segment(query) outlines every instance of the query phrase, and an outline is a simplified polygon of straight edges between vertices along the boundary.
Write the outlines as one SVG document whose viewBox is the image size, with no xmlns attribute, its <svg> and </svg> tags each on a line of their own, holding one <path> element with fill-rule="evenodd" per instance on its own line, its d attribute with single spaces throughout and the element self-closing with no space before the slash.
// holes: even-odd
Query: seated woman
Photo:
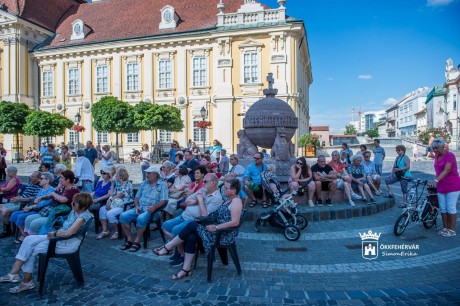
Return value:
<svg viewBox="0 0 460 306">
<path fill-rule="evenodd" d="M 311 178 L 312 178 L 312 174 L 311 170 L 304 157 L 297 158 L 296 164 L 292 165 L 290 171 L 289 187 L 291 193 L 297 190 L 297 189 Z M 314 207 L 313 198 L 315 191 L 316 186 L 313 180 L 308 184 L 308 204 L 310 207 Z"/>
<path fill-rule="evenodd" d="M 66 166 L 63 164 L 57 164 L 54 169 L 53 171 L 54 175 L 54 178 L 52 182 L 51 181 L 51 186 L 55 187 L 56 188 L 61 187 L 59 186 L 60 178 L 60 177 L 63 171 L 67 170 Z"/>
<path fill-rule="evenodd" d="M 347 168 L 348 173 L 350 173 L 351 177 L 351 185 L 352 189 L 356 192 L 358 191 L 362 197 L 363 201 L 370 205 L 372 203 L 376 203 L 369 186 L 364 172 L 364 168 L 361 164 L 362 160 L 362 156 L 360 154 L 356 154 L 351 157 L 351 164 Z M 371 200 L 369 201 L 366 197 L 366 193 L 368 194 Z"/>
<path fill-rule="evenodd" d="M 100 171 L 101 177 L 101 178 L 98 182 L 95 189 L 92 193 L 93 200 L 93 204 L 92 204 L 89 209 L 91 213 L 92 212 L 100 209 L 101 205 L 105 204 L 107 200 L 110 196 L 109 191 L 111 190 L 112 182 L 110 173 L 110 169 L 109 167 L 105 167 Z"/>
<path fill-rule="evenodd" d="M 109 238 L 112 240 L 118 239 L 118 230 L 117 225 L 118 221 L 116 217 L 123 212 L 124 206 L 125 204 L 133 201 L 134 199 L 133 185 L 129 180 L 129 175 L 128 171 L 124 168 L 119 168 L 117 171 L 116 176 L 118 184 L 113 190 L 105 205 L 100 208 L 99 212 L 99 216 L 103 230 L 97 237 L 98 240 L 109 236 L 110 232 L 108 226 L 109 222 L 114 230 L 114 234 Z"/>
<path fill-rule="evenodd" d="M 237 179 L 232 179 L 224 183 L 224 192 L 227 199 L 217 210 L 217 219 L 216 224 L 212 224 L 205 227 L 195 222 L 191 222 L 171 241 L 159 248 L 154 250 L 154 253 L 161 256 L 170 254 L 174 248 L 181 243 L 185 243 L 185 255 L 183 267 L 180 271 L 172 276 L 173 280 L 183 279 L 191 274 L 191 266 L 196 250 L 198 236 L 203 241 L 203 245 L 207 254 L 211 251 L 211 247 L 216 241 L 216 231 L 223 228 L 235 227 L 239 225 L 243 207 L 242 200 L 237 196 L 241 188 L 241 182 Z M 220 244 L 227 245 L 233 243 L 238 234 L 237 230 L 231 232 L 222 234 Z"/>
<path fill-rule="evenodd" d="M 175 178 L 175 171 L 174 173 L 173 168 L 174 164 L 169 161 L 164 161 L 166 162 L 163 162 L 161 170 L 162 170 L 160 177 L 166 182 L 168 188 L 169 188 L 174 184 Z"/>
<path fill-rule="evenodd" d="M 217 163 L 211 163 L 210 168 L 210 172 L 208 173 L 212 173 L 216 174 L 216 175 L 219 179 L 222 177 L 222 173 L 220 172 L 219 171 L 219 164 Z"/>
<path fill-rule="evenodd" d="M 193 194 L 202 188 L 204 184 L 203 181 L 205 176 L 208 172 L 206 167 L 204 166 L 199 166 L 194 169 L 194 173 L 195 181 L 191 183 L 189 189 L 184 193 L 183 197 L 184 198 L 177 202 L 181 205 L 184 203 L 186 198 L 189 196 Z M 183 207 L 180 208 L 185 208 L 185 206 Z"/>
<path fill-rule="evenodd" d="M 375 169 L 375 165 L 373 161 L 370 160 L 371 155 L 370 151 L 367 150 L 362 153 L 363 159 L 363 160 L 362 164 L 364 168 L 364 172 L 367 178 L 369 186 L 371 187 L 371 190 L 373 190 L 377 196 L 381 196 L 380 189 L 381 179 L 380 175 L 378 175 Z"/>
<path fill-rule="evenodd" d="M 0 194 L 3 195 L 2 199 L 2 203 L 4 204 L 8 202 L 12 198 L 17 196 L 19 189 L 21 183 L 19 178 L 17 176 L 18 169 L 14 166 L 9 166 L 5 169 L 7 174 L 10 179 L 5 181 L 0 187 Z M 4 205 L 0 204 L 0 211 L 2 210 L 3 206 Z"/>
<path fill-rule="evenodd" d="M 200 165 L 205 166 L 208 173 L 210 172 L 210 166 L 212 162 L 211 159 L 212 158 L 208 155 L 204 155 L 204 153 L 201 157 L 200 162 L 199 160 Z"/>
<path fill-rule="evenodd" d="M 168 205 L 163 210 L 171 216 L 173 216 L 177 206 L 177 201 L 183 197 L 183 195 L 192 183 L 190 178 L 188 175 L 188 170 L 186 166 L 181 166 L 175 169 L 175 174 L 176 174 L 174 183 L 169 190 L 169 198 Z"/>
<path fill-rule="evenodd" d="M 24 240 L 16 256 L 16 261 L 8 274 L 0 278 L 0 282 L 7 282 L 16 283 L 20 281 L 19 273 L 21 269 L 24 273 L 24 278 L 22 283 L 10 289 L 9 293 L 18 293 L 32 289 L 36 286 L 32 280 L 32 275 L 36 254 L 47 253 L 50 238 L 55 237 L 68 237 L 76 233 L 90 221 L 92 217 L 91 213 L 87 210 L 93 201 L 90 193 L 81 193 L 74 196 L 72 203 L 72 210 L 67 219 L 64 223 L 62 228 L 55 232 L 50 232 L 46 235 L 27 236 Z M 71 239 L 63 241 L 56 242 L 56 254 L 66 254 L 75 252 L 79 247 L 82 239 L 76 237 Z"/>
<path fill-rule="evenodd" d="M 56 188 L 52 193 L 38 197 L 35 201 L 39 202 L 43 200 L 49 199 L 53 200 L 49 206 L 49 211 L 47 212 L 47 216 L 43 216 L 39 213 L 34 215 L 28 216 L 25 221 L 25 231 L 30 235 L 34 235 L 38 234 L 42 225 L 46 224 L 50 225 L 54 222 L 56 214 L 72 210 L 70 208 L 74 195 L 80 193 L 79 187 L 75 186 L 76 179 L 74 173 L 70 170 L 64 170 L 59 177 L 59 183 L 60 187 Z"/>
<path fill-rule="evenodd" d="M 332 160 L 328 163 L 339 176 L 337 181 L 337 185 L 338 189 L 343 189 L 348 199 L 350 207 L 356 206 L 352 199 L 362 199 L 361 196 L 354 193 L 351 187 L 351 176 L 347 173 L 345 165 L 340 161 L 340 157 L 339 152 L 336 150 L 331 153 Z"/>
<path fill-rule="evenodd" d="M 42 173 L 40 179 L 39 184 L 41 188 L 32 203 L 26 206 L 23 210 L 19 211 L 13 212 L 10 218 L 10 222 L 15 223 L 20 231 L 21 235 L 14 243 L 21 243 L 24 239 L 27 234 L 24 229 L 25 223 L 26 218 L 32 215 L 38 215 L 41 211 L 40 216 L 47 217 L 46 211 L 50 211 L 45 208 L 50 205 L 52 201 L 51 199 L 43 199 L 39 201 L 39 197 L 40 198 L 53 192 L 55 189 L 50 185 L 53 180 L 53 174 L 49 173 Z"/>
</svg>

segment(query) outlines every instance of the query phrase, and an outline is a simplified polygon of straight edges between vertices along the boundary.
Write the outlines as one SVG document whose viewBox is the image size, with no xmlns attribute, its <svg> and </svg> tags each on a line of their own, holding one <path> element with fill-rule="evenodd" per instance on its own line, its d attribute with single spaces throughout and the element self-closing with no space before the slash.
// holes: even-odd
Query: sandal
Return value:
<svg viewBox="0 0 460 306">
<path fill-rule="evenodd" d="M 131 248 L 133 244 L 132 242 L 128 241 L 126 241 L 120 248 L 120 250 L 126 250 Z"/>
<path fill-rule="evenodd" d="M 191 270 L 186 271 L 188 270 L 180 269 L 182 270 L 175 274 L 174 274 L 171 279 L 174 280 L 179 280 L 189 276 L 191 276 Z M 186 274 L 179 275 L 180 272 L 184 272 Z"/>
<path fill-rule="evenodd" d="M 136 252 L 141 248 L 141 244 L 137 242 L 134 242 L 132 246 L 129 250 L 129 252 Z"/>
<path fill-rule="evenodd" d="M 446 237 L 451 237 L 456 236 L 456 232 L 452 230 L 448 229 L 442 233 L 441 236 Z"/>
<path fill-rule="evenodd" d="M 116 232 L 110 237 L 110 240 L 115 240 L 119 238 L 119 234 L 120 233 Z"/>
<path fill-rule="evenodd" d="M 14 293 L 14 294 L 26 291 L 31 290 L 35 288 L 35 285 L 33 281 L 28 282 L 30 283 L 25 283 L 23 282 L 17 286 L 14 287 L 10 289 L 9 290 L 10 293 Z"/>
<path fill-rule="evenodd" d="M 98 240 L 102 239 L 109 236 L 109 232 L 108 231 L 104 231 L 100 233 L 96 238 Z"/>
<path fill-rule="evenodd" d="M 165 244 L 159 248 L 152 250 L 153 253 L 159 256 L 161 256 L 170 255 L 173 250 L 172 249 L 168 249 Z M 163 249 L 167 252 L 165 253 L 160 253 Z"/>
<path fill-rule="evenodd" d="M 264 201 L 262 202 L 263 208 L 268 208 L 268 205 L 266 201 Z"/>
<path fill-rule="evenodd" d="M 20 280 L 20 278 L 18 274 L 14 274 L 8 273 L 7 275 L 0 277 L 0 283 L 18 283 Z"/>
<path fill-rule="evenodd" d="M 252 201 L 249 203 L 249 207 L 253 207 L 257 205 L 257 202 L 256 201 Z"/>
</svg>

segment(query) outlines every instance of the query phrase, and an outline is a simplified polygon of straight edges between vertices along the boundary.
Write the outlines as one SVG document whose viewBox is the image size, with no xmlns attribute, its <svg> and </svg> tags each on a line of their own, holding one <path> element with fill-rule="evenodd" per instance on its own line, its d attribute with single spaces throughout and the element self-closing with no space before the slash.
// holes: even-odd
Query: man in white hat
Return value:
<svg viewBox="0 0 460 306">
<path fill-rule="evenodd" d="M 168 198 L 168 189 L 165 182 L 159 179 L 161 172 L 160 168 L 156 166 L 151 166 L 145 170 L 147 180 L 139 185 L 139 189 L 134 199 L 134 203 L 135 207 L 121 214 L 119 219 L 124 233 L 128 239 L 120 248 L 121 250 L 125 250 L 129 249 L 130 252 L 137 252 L 141 246 L 140 242 L 151 215 L 164 207 Z M 136 220 L 136 227 L 137 233 L 134 241 L 131 232 L 130 223 Z"/>
</svg>

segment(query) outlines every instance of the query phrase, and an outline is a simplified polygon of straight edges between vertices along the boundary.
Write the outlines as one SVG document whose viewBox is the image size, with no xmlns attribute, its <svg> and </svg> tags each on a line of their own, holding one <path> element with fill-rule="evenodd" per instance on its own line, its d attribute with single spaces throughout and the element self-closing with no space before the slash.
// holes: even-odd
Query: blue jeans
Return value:
<svg viewBox="0 0 460 306">
<path fill-rule="evenodd" d="M 163 223 L 162 228 L 166 231 L 172 234 L 173 237 L 177 236 L 185 226 L 193 220 L 184 220 L 181 215 L 179 216 L 174 218 Z"/>
<path fill-rule="evenodd" d="M 91 181 L 82 181 L 82 185 L 81 192 L 86 192 L 90 193 L 93 192 L 94 183 Z"/>
<path fill-rule="evenodd" d="M 139 215 L 137 215 L 135 207 L 131 209 L 122 213 L 119 218 L 120 222 L 128 225 L 132 222 L 136 221 L 136 227 L 139 228 L 145 228 L 150 218 L 151 213 L 147 211 L 143 211 L 142 208 Z"/>
</svg>

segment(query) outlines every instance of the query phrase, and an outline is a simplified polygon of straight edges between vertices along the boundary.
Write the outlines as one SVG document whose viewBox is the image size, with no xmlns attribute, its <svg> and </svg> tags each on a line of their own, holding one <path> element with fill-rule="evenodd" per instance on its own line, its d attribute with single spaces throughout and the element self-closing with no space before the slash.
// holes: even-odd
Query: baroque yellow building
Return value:
<svg viewBox="0 0 460 306">
<path fill-rule="evenodd" d="M 311 66 L 304 22 L 286 15 L 285 0 L 278 0 L 279 7 L 271 8 L 254 0 L 213 1 L 171 0 L 106 0 L 89 3 L 85 0 L 2 0 L 0 6 L 1 53 L 0 92 L 3 100 L 26 103 L 32 108 L 62 114 L 73 120 L 77 112 L 81 114 L 81 124 L 87 129 L 79 135 L 80 144 L 86 141 L 114 144 L 116 135 L 96 132 L 92 127 L 91 106 L 104 96 L 111 95 L 133 104 L 143 101 L 176 106 L 180 109 L 185 128 L 182 132 L 172 133 L 161 131 L 156 135 L 151 132 L 125 134 L 121 140 L 125 153 L 146 143 L 166 142 L 176 138 L 184 146 L 189 138 L 201 145 L 204 137 L 208 146 L 212 139 L 219 139 L 229 151 L 235 151 L 238 140 L 236 133 L 242 126 L 242 120 L 247 109 L 255 102 L 263 97 L 263 89 L 269 86 L 265 78 L 271 71 L 275 80 L 274 87 L 278 89 L 278 97 L 290 105 L 299 119 L 299 128 L 292 141 L 309 130 L 309 87 L 312 82 Z M 203 106 L 207 111 L 207 119 L 213 122 L 212 128 L 205 131 L 194 126 L 202 118 L 200 112 Z M 77 140 L 76 133 L 71 130 L 51 141 L 68 143 Z M 24 137 L 24 148 L 37 144 L 33 137 Z M 3 135 L 6 149 L 12 148 L 12 135 Z"/>
</svg>

